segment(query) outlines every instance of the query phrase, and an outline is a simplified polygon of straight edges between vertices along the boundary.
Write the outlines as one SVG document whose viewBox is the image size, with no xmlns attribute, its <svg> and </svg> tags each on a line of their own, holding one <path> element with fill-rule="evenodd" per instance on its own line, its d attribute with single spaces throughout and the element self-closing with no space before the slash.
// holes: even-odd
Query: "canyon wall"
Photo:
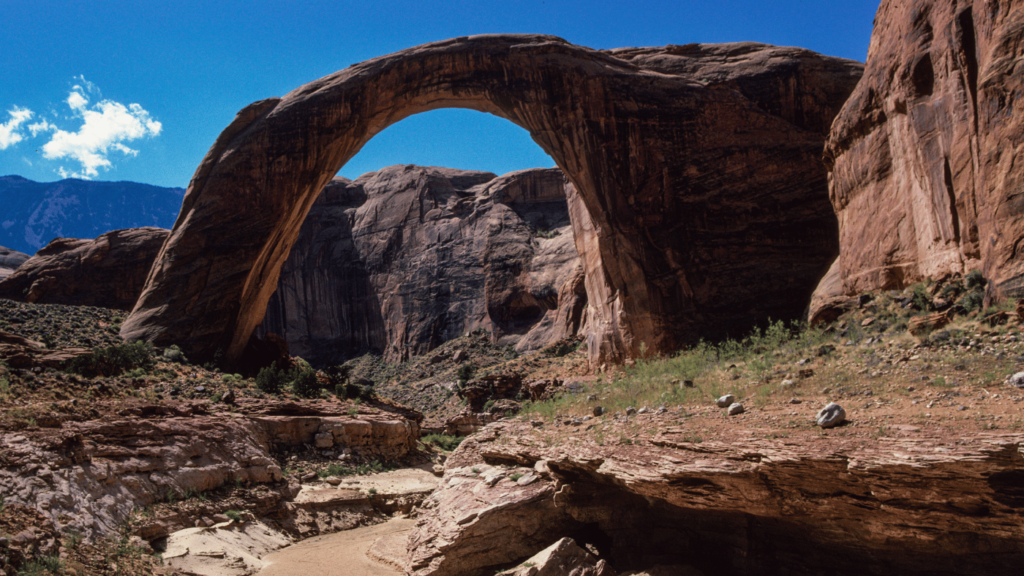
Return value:
<svg viewBox="0 0 1024 576">
<path fill-rule="evenodd" d="M 929 277 L 936 278 L 980 268 L 992 281 L 990 296 L 1017 296 L 1024 292 L 1024 257 L 1019 253 L 1024 234 L 1024 167 L 1016 161 L 1024 141 L 1024 122 L 1016 106 L 1022 85 L 1021 55 L 1024 50 L 1024 3 L 1017 1 L 981 1 L 883 0 L 876 17 L 864 76 L 836 119 L 825 149 L 830 196 L 839 220 L 841 254 L 830 283 L 832 292 L 850 295 L 867 290 L 901 288 Z M 830 291 L 824 284 L 818 293 Z"/>
</svg>

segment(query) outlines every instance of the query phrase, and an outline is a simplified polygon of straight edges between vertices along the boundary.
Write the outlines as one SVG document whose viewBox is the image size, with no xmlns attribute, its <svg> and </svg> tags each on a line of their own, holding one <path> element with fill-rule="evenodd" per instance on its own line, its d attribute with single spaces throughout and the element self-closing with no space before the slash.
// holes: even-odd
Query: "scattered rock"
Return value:
<svg viewBox="0 0 1024 576">
<path fill-rule="evenodd" d="M 727 394 L 717 399 L 716 402 L 717 406 L 721 408 L 726 408 L 736 402 L 736 397 L 732 394 Z"/>
<path fill-rule="evenodd" d="M 1018 388 L 1024 388 L 1024 371 L 1018 372 L 1008 377 L 1007 383 Z"/>
<path fill-rule="evenodd" d="M 732 403 L 728 408 L 728 415 L 733 416 L 731 415 L 736 415 L 745 412 L 744 406 L 740 403 Z"/>
<path fill-rule="evenodd" d="M 816 416 L 816 424 L 822 428 L 831 428 L 839 425 L 846 421 L 846 412 L 840 405 L 833 402 L 825 406 Z"/>
<path fill-rule="evenodd" d="M 625 410 L 627 416 L 633 415 L 637 413 L 637 410 L 633 407 L 631 406 L 626 408 L 626 412 Z"/>
<path fill-rule="evenodd" d="M 600 416 L 604 414 L 604 410 L 603 407 L 599 406 L 595 406 L 593 409 L 593 415 L 596 416 Z"/>
</svg>

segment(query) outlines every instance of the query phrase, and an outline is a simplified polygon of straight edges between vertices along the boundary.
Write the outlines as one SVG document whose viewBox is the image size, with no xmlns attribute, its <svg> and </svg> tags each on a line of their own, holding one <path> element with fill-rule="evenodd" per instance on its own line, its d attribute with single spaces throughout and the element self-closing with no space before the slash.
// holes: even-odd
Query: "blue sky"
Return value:
<svg viewBox="0 0 1024 576">
<path fill-rule="evenodd" d="M 413 1 L 399 0 L 308 2 L 150 1 L 0 0 L 0 175 L 17 174 L 43 182 L 70 176 L 104 180 L 130 180 L 165 186 L 186 186 L 203 155 L 239 109 L 256 100 L 281 95 L 300 85 L 366 59 L 436 40 L 481 33 L 550 33 L 580 45 L 601 48 L 747 40 L 804 47 L 824 53 L 864 61 L 878 0 L 816 1 L 812 0 L 626 1 Z M 553 164 L 526 132 L 505 120 L 473 111 L 442 110 L 411 117 L 376 136 L 340 173 L 351 177 L 392 164 L 411 163 L 503 172 Z"/>
</svg>

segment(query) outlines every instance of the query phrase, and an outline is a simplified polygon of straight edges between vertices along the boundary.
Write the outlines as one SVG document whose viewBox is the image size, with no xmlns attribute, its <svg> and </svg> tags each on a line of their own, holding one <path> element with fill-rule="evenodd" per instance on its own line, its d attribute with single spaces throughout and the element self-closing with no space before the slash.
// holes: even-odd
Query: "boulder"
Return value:
<svg viewBox="0 0 1024 576">
<path fill-rule="evenodd" d="M 440 107 L 463 107 L 493 113 L 524 127 L 569 179 L 568 210 L 585 277 L 588 350 L 593 364 L 671 350 L 698 339 L 746 332 L 758 321 L 801 317 L 811 293 L 837 252 L 837 224 L 826 197 L 826 173 L 819 161 L 826 128 L 861 73 L 860 64 L 802 50 L 749 43 L 596 51 L 546 35 L 481 35 L 429 43 L 358 64 L 274 98 L 245 107 L 212 146 L 192 180 L 179 217 L 121 334 L 127 339 L 182 344 L 190 358 L 201 362 L 221 348 L 229 362 L 238 359 L 261 320 L 284 265 L 315 199 L 343 165 L 376 133 L 410 115 Z M 433 202 L 411 203 L 414 217 L 430 220 Z M 491 287 L 499 301 L 519 298 L 503 283 Z M 381 250 L 395 251 L 397 243 L 380 245 Z"/>
<path fill-rule="evenodd" d="M 131 310 L 141 292 L 150 268 L 169 232 L 158 228 L 139 228 L 109 232 L 93 239 L 56 238 L 24 263 L 12 274 L 0 283 L 0 297 L 24 302 L 45 304 L 50 303 L 85 306 L 94 306 L 123 310 Z"/>
<path fill-rule="evenodd" d="M 567 537 L 559 540 L 550 546 L 539 552 L 515 568 L 501 573 L 508 576 L 616 576 L 617 572 L 604 560 L 600 560 L 584 549 L 579 547 L 573 539 Z"/>
<path fill-rule="evenodd" d="M 1019 247 L 1024 234 L 1024 208 L 1020 194 L 1024 164 L 1014 161 L 1024 140 L 1024 118 L 1013 96 L 1021 91 L 1023 78 L 1016 66 L 1022 55 L 1024 4 L 1017 0 L 1005 2 L 914 0 L 882 0 L 876 16 L 864 76 L 834 122 L 824 153 L 829 173 L 829 192 L 840 226 L 839 270 L 844 294 L 906 287 L 927 277 L 938 278 L 979 269 L 992 281 L 991 296 L 1024 294 L 1024 262 Z"/>
</svg>

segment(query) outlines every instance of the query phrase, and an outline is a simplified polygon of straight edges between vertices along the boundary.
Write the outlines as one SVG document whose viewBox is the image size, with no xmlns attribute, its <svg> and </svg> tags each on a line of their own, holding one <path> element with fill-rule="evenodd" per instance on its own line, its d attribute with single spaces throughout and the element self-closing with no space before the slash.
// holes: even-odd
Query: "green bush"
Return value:
<svg viewBox="0 0 1024 576">
<path fill-rule="evenodd" d="M 471 363 L 464 363 L 457 368 L 456 375 L 459 380 L 466 381 L 471 380 L 475 374 L 476 368 L 475 364 Z"/>
<path fill-rule="evenodd" d="M 172 345 L 165 349 L 163 355 L 164 359 L 170 362 L 185 364 L 189 364 L 185 355 L 177 345 Z"/>
<path fill-rule="evenodd" d="M 918 283 L 913 286 L 913 292 L 912 301 L 914 305 L 918 310 L 926 311 L 930 308 L 931 301 L 928 295 L 925 285 L 922 283 Z"/>
<path fill-rule="evenodd" d="M 451 452 L 457 448 L 464 438 L 456 436 L 451 436 L 443 434 L 430 434 L 422 437 L 421 441 L 426 444 L 430 444 L 438 447 L 445 451 Z"/>
<path fill-rule="evenodd" d="M 311 368 L 298 367 L 292 372 L 291 386 L 294 393 L 299 396 L 305 398 L 315 398 L 319 396 L 321 388 L 320 383 L 317 378 L 317 374 L 315 370 Z"/>
<path fill-rule="evenodd" d="M 257 388 L 261 391 L 268 394 L 279 394 L 286 378 L 284 371 L 278 369 L 276 361 L 268 367 L 260 369 L 255 380 Z"/>
<path fill-rule="evenodd" d="M 242 517 L 241 516 L 241 512 L 237 510 L 228 510 L 223 514 L 231 520 L 236 522 L 240 522 Z"/>
<path fill-rule="evenodd" d="M 980 289 L 984 289 L 987 284 L 987 281 L 980 270 L 974 270 L 969 272 L 965 278 L 965 285 L 968 290 Z"/>
<path fill-rule="evenodd" d="M 111 377 L 136 369 L 151 370 L 154 365 L 152 345 L 147 342 L 137 341 L 94 350 L 91 354 L 75 358 L 68 366 L 67 371 L 79 374 L 88 377 L 98 376 Z"/>
<path fill-rule="evenodd" d="M 979 309 L 983 306 L 984 298 L 983 292 L 975 290 L 967 294 L 961 299 L 960 304 L 967 312 L 970 312 Z"/>
</svg>

